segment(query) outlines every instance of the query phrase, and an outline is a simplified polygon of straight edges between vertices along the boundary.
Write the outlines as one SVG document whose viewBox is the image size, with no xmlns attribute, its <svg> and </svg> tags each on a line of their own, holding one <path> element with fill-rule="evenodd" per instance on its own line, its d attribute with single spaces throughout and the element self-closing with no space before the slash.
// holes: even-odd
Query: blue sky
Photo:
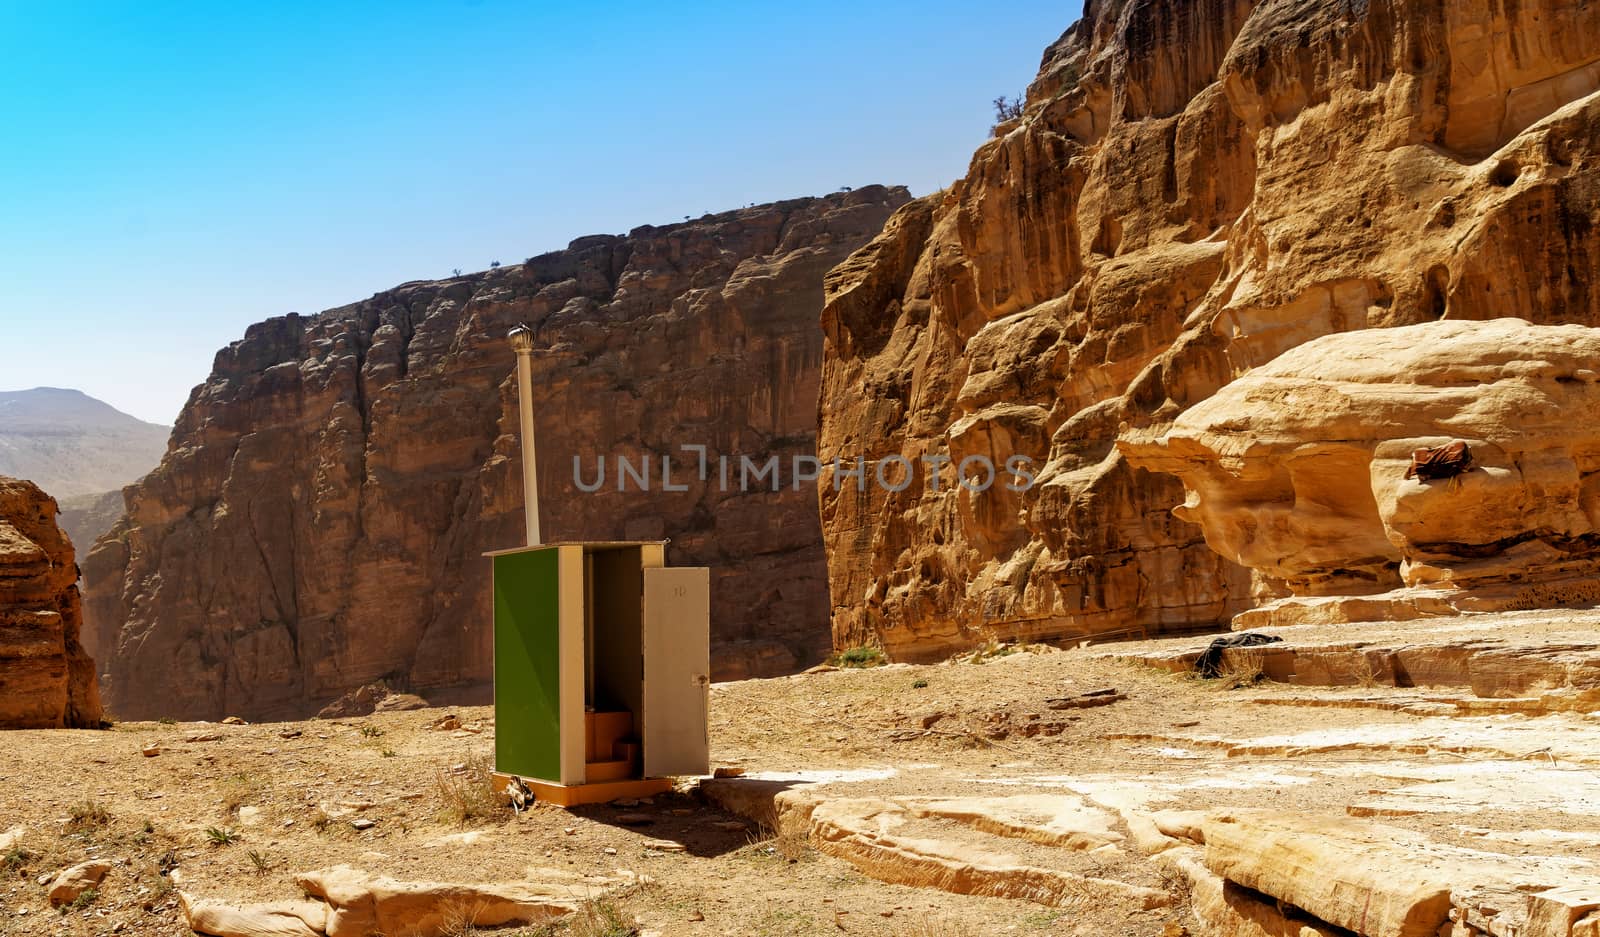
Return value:
<svg viewBox="0 0 1600 937">
<path fill-rule="evenodd" d="M 1079 14 L 1079 4 L 1020 1 L 997 6 L 943 0 L 758 4 L 407 2 L 227 4 L 0 0 L 0 391 L 44 385 L 77 387 L 143 419 L 170 423 L 221 347 L 266 316 L 338 306 L 401 282 L 522 260 L 587 233 L 612 232 L 748 204 L 882 182 L 926 193 L 959 178 L 992 120 L 991 98 L 1023 90 L 1045 49 Z"/>
</svg>

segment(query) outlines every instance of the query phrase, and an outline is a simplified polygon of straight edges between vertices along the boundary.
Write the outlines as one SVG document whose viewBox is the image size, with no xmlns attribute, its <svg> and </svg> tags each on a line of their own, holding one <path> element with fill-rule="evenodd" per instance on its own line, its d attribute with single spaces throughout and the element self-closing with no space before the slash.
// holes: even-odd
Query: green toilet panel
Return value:
<svg viewBox="0 0 1600 937">
<path fill-rule="evenodd" d="M 559 782 L 561 775 L 560 755 L 559 660 L 560 609 L 558 549 L 548 549 L 493 556 L 496 769 L 502 773 Z"/>
</svg>

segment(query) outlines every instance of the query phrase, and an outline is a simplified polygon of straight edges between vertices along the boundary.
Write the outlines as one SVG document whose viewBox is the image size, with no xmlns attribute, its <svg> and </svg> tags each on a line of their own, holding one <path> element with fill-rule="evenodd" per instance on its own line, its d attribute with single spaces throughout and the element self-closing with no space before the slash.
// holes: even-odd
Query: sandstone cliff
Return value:
<svg viewBox="0 0 1600 937">
<path fill-rule="evenodd" d="M 217 356 L 211 377 L 190 396 L 162 465 L 127 492 L 127 514 L 97 545 L 88 564 L 90 618 L 105 658 L 107 698 L 119 716 L 300 716 L 355 687 L 382 679 L 403 690 L 485 692 L 491 669 L 487 563 L 479 553 L 523 542 L 513 358 L 504 335 L 518 321 L 531 323 L 544 350 L 534 356 L 544 539 L 672 538 L 669 562 L 712 566 L 714 665 L 718 678 L 783 671 L 819 657 L 827 648 L 825 570 L 813 494 L 803 487 L 724 489 L 714 472 L 702 481 L 681 445 L 704 445 L 710 459 L 810 454 L 814 445 L 822 343 L 816 326 L 824 273 L 873 236 L 909 193 L 876 186 L 823 198 L 788 201 L 615 236 L 590 236 L 526 263 L 439 282 L 415 282 L 312 317 L 291 315 L 259 323 Z M 616 456 L 637 467 L 646 454 L 652 459 L 651 492 L 617 491 Z M 592 483 L 598 457 L 609 461 L 605 488 L 588 494 L 574 484 L 573 457 Z M 660 458 L 680 460 L 668 492 L 659 478 Z"/>
<path fill-rule="evenodd" d="M 73 547 L 56 523 L 56 502 L 30 482 L 0 476 L 0 728 L 97 728 L 103 718 L 93 663 L 79 643 L 81 612 Z"/>
<path fill-rule="evenodd" d="M 952 463 L 896 493 L 852 483 L 820 491 L 836 644 L 881 643 L 899 657 L 934 658 L 989 634 L 1044 639 L 1151 632 L 1223 621 L 1255 601 L 1249 574 L 1206 548 L 1200 529 L 1169 515 L 1184 496 L 1177 480 L 1131 468 L 1113 446 L 1121 425 L 1160 425 L 1242 373 L 1315 336 L 1352 329 L 1494 316 L 1600 325 L 1600 7 L 1550 0 L 1507 5 L 1389 0 L 1352 4 L 1275 0 L 1090 0 L 1084 18 L 1048 49 L 1021 118 L 1001 124 L 953 187 L 902 208 L 876 240 L 829 275 L 820 456 L 878 464 L 892 458 L 1029 456 L 1040 468 L 1027 491 L 957 489 Z"/>
</svg>

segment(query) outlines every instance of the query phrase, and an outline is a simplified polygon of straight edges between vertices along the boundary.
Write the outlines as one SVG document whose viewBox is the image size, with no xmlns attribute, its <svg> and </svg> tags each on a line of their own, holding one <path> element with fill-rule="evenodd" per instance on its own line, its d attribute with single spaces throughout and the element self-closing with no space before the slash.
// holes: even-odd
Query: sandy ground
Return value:
<svg viewBox="0 0 1600 937">
<path fill-rule="evenodd" d="M 242 903 L 299 897 L 293 874 L 342 863 L 407 880 L 511 881 L 567 873 L 644 876 L 610 899 L 642 929 L 669 935 L 940 935 L 1039 934 L 1146 937 L 1193 925 L 1180 886 L 1127 855 L 1073 855 L 1012 839 L 994 840 L 1009 856 L 1172 891 L 1173 905 L 1153 909 L 1092 897 L 1065 908 L 880 882 L 790 836 L 781 839 L 686 792 L 630 807 L 536 808 L 519 816 L 480 797 L 493 746 L 493 711 L 471 707 L 384 714 L 358 719 L 253 725 L 122 723 L 107 731 L 18 731 L 0 736 L 0 833 L 22 826 L 20 842 L 0 858 L 0 935 L 188 935 L 175 890 Z M 765 777 L 790 778 L 842 796 L 958 796 L 1067 791 L 1138 810 L 1258 806 L 1367 815 L 1487 852 L 1592 854 L 1600 841 L 1599 714 L 1419 715 L 1395 707 L 1430 695 L 1424 690 L 1362 687 L 1316 689 L 1245 681 L 1203 681 L 1105 657 L 1104 648 L 1016 653 L 978 663 L 884 667 L 717 685 L 712 694 L 713 763 Z M 38 878 L 89 857 L 114 863 L 94 901 L 62 912 L 50 908 Z M 1112 705 L 1053 710 L 1047 701 L 1108 688 L 1127 695 Z M 972 832 L 932 819 L 917 834 L 977 843 Z M 430 729 L 446 712 L 458 714 L 466 730 Z M 1419 787 L 1444 809 L 1412 810 Z M 618 816 L 640 812 L 651 822 L 627 826 Z M 1162 646 L 1203 645 L 1193 637 Z"/>
</svg>

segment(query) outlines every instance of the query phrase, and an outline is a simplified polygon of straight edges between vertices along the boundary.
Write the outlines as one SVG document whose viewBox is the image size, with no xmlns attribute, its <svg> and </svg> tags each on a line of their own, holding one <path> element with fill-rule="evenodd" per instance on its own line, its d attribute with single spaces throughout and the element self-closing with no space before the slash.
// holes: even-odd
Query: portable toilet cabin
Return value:
<svg viewBox="0 0 1600 937">
<path fill-rule="evenodd" d="M 663 541 L 546 544 L 491 552 L 494 613 L 495 788 L 519 781 L 538 799 L 568 806 L 655 794 L 671 788 L 671 776 L 708 774 L 709 624 L 709 569 L 665 566 Z"/>
</svg>

